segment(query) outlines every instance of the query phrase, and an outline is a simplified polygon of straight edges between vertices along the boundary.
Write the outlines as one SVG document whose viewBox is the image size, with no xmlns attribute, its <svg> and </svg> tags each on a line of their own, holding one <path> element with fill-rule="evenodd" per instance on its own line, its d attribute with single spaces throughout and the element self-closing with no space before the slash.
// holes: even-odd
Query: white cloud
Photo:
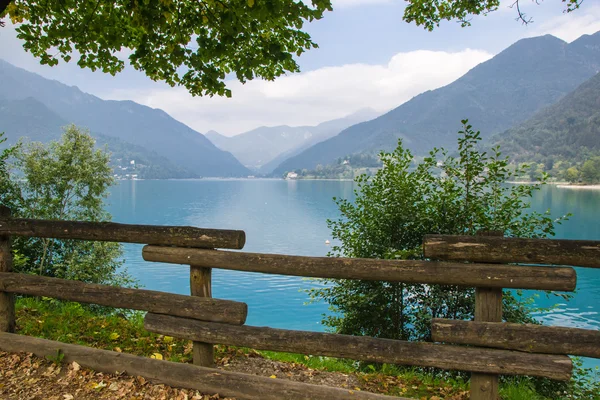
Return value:
<svg viewBox="0 0 600 400">
<path fill-rule="evenodd" d="M 600 6 L 596 5 L 590 5 L 584 1 L 580 9 L 574 11 L 569 13 L 563 13 L 542 23 L 533 30 L 531 36 L 537 36 L 545 34 L 550 34 L 560 38 L 568 42 L 572 42 L 584 34 L 592 34 L 600 31 Z"/>
<path fill-rule="evenodd" d="M 169 88 L 162 86 L 141 91 L 119 90 L 102 97 L 114 99 L 129 99 L 156 108 L 161 108 L 177 119 L 202 132 L 214 129 L 225 134 L 236 134 L 263 125 L 293 125 L 316 124 L 323 121 L 344 116 L 365 107 L 370 107 L 382 111 L 394 108 L 418 94 L 450 83 L 478 64 L 489 59 L 493 55 L 484 51 L 467 49 L 459 52 L 429 51 L 422 50 L 396 54 L 386 65 L 354 64 L 322 68 L 298 74 L 281 77 L 273 82 L 255 80 L 243 85 L 236 81 L 228 82 L 233 92 L 233 98 L 193 98 L 182 88 Z"/>
</svg>

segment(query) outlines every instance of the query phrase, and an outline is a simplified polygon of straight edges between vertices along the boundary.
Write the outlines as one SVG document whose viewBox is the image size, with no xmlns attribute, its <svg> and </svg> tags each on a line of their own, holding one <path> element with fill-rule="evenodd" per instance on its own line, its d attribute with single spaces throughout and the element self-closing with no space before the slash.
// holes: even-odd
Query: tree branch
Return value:
<svg viewBox="0 0 600 400">
<path fill-rule="evenodd" d="M 0 16 L 2 16 L 8 6 L 13 0 L 0 0 Z M 4 21 L 0 20 L 0 27 L 4 27 L 5 25 Z"/>
<path fill-rule="evenodd" d="M 520 0 L 515 0 L 513 4 L 508 7 L 512 8 L 516 8 L 518 15 L 518 16 L 515 21 L 521 21 L 523 25 L 527 25 L 533 22 L 532 18 L 527 17 L 526 14 L 521 11 L 520 6 Z M 537 0 L 536 1 L 536 3 L 539 4 Z"/>
</svg>

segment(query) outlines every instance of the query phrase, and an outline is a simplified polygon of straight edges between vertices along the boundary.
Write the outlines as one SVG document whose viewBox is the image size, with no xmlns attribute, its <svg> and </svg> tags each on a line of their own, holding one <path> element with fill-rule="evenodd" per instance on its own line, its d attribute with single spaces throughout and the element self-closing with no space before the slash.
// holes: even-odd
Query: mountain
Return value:
<svg viewBox="0 0 600 400">
<path fill-rule="evenodd" d="M 371 109 L 367 108 L 358 111 L 344 118 L 325 122 L 319 125 L 323 129 L 327 129 L 327 127 L 332 127 L 327 136 L 321 136 L 317 135 L 312 138 L 312 140 L 308 140 L 297 147 L 282 153 L 266 164 L 259 169 L 259 172 L 267 175 L 272 173 L 277 167 L 288 159 L 293 157 L 301 153 L 314 145 L 334 136 L 347 127 L 357 123 L 372 120 L 381 114 Z M 333 129 L 332 125 L 335 125 L 339 122 L 343 121 L 345 126 L 336 126 Z"/>
<path fill-rule="evenodd" d="M 0 100 L 0 131 L 6 134 L 7 141 L 3 146 L 14 144 L 21 140 L 25 142 L 32 141 L 47 142 L 60 139 L 63 127 L 69 124 L 63 119 L 40 102 L 30 97 L 21 100 Z M 136 174 L 141 178 L 153 179 L 168 178 L 193 178 L 199 176 L 192 172 L 176 166 L 167 159 L 142 147 L 128 143 L 116 138 L 92 132 L 98 147 L 107 147 L 111 153 L 111 165 L 117 175 Z M 136 165 L 132 168 L 130 160 L 135 160 Z"/>
<path fill-rule="evenodd" d="M 595 153 L 600 155 L 600 72 L 581 85 L 575 90 L 556 103 L 536 113 L 533 117 L 517 126 L 493 137 L 490 141 L 496 145 L 500 145 L 502 151 L 516 161 L 533 161 L 542 162 L 550 158 L 564 159 L 579 162 Z"/>
<path fill-rule="evenodd" d="M 220 149 L 231 152 L 242 164 L 261 173 L 269 173 L 283 161 L 287 158 L 317 143 L 327 139 L 337 134 L 344 129 L 356 123 L 374 118 L 379 114 L 371 109 L 363 109 L 345 117 L 325 122 L 315 126 L 306 126 L 292 127 L 288 126 L 262 127 L 237 135 L 230 137 L 225 136 L 213 131 L 208 132 L 205 136 Z"/>
<path fill-rule="evenodd" d="M 227 141 L 229 137 L 228 137 L 217 132 L 213 130 L 211 130 L 204 134 L 214 145 L 218 147 L 220 146 Z"/>
<path fill-rule="evenodd" d="M 7 140 L 7 144 L 14 144 L 22 137 L 34 141 L 47 142 L 58 139 L 61 133 L 61 127 L 69 123 L 50 110 L 40 102 L 30 97 L 22 99 L 14 100 L 0 99 L 0 131 L 5 133 Z"/>
<path fill-rule="evenodd" d="M 100 134 L 119 139 L 129 144 L 142 147 L 167 159 L 179 168 L 186 169 L 197 175 L 206 176 L 247 176 L 250 172 L 229 153 L 218 149 L 204 136 L 173 118 L 163 111 L 144 106 L 131 101 L 123 101 L 103 100 L 97 97 L 83 92 L 76 87 L 68 86 L 57 81 L 46 79 L 38 75 L 13 66 L 5 61 L 0 60 L 0 80 L 2 84 L 0 100 L 11 101 L 33 98 L 44 105 L 49 110 L 66 122 L 89 128 L 93 134 Z"/>
<path fill-rule="evenodd" d="M 585 35 L 570 44 L 550 35 L 520 40 L 491 59 L 475 67 L 460 78 L 447 86 L 423 93 L 376 119 L 349 127 L 336 136 L 320 143 L 281 164 L 273 173 L 278 174 L 301 168 L 314 169 L 317 164 L 325 165 L 340 157 L 356 153 L 394 149 L 399 138 L 417 155 L 423 155 L 434 147 L 454 148 L 456 144 L 456 133 L 460 128 L 460 121 L 465 118 L 487 138 L 526 120 L 543 107 L 554 103 L 600 70 L 600 32 L 593 35 Z"/>
</svg>

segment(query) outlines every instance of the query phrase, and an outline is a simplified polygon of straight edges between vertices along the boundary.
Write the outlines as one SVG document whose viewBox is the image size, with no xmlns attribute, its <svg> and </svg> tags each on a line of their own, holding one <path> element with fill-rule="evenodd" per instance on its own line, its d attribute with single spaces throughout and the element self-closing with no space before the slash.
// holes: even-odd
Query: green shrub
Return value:
<svg viewBox="0 0 600 400">
<path fill-rule="evenodd" d="M 528 200 L 544 181 L 544 177 L 535 185 L 508 186 L 506 182 L 526 173 L 525 168 L 510 169 L 508 158 L 503 158 L 498 148 L 494 148 L 490 156 L 476 147 L 481 139 L 466 120 L 458 138 L 458 156 L 454 157 L 441 149 L 435 149 L 417 165 L 410 151 L 404 148 L 401 141 L 393 153 L 380 153 L 383 167 L 372 179 L 364 175 L 357 178 L 356 199 L 354 203 L 344 199 L 335 199 L 342 215 L 339 220 L 328 221 L 333 237 L 341 243 L 333 248 L 330 256 L 393 259 L 423 259 L 422 241 L 425 234 L 453 234 L 472 235 L 481 230 L 501 231 L 507 236 L 530 237 L 546 237 L 554 234 L 554 226 L 565 218 L 554 219 L 547 213 L 530 212 Z M 448 286 L 341 280 L 327 280 L 325 286 L 311 291 L 312 299 L 327 301 L 335 313 L 324 320 L 324 324 L 339 333 L 409 340 L 430 340 L 430 318 L 471 319 L 474 311 L 474 290 Z M 530 311 L 531 302 L 505 291 L 504 302 L 504 319 L 513 322 L 535 322 Z"/>
</svg>

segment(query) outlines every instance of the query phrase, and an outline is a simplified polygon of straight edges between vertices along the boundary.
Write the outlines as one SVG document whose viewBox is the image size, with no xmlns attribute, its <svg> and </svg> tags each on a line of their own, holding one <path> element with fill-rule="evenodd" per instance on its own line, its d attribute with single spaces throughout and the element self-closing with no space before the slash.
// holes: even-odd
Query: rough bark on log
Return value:
<svg viewBox="0 0 600 400">
<path fill-rule="evenodd" d="M 15 310 L 14 297 L 11 293 L 3 292 L 0 288 L 0 332 L 14 332 L 15 324 Z M 12 270 L 11 240 L 10 236 L 0 234 L 0 272 L 10 273 Z M 0 218 L 9 218 L 12 212 L 7 207 L 0 205 Z"/>
<path fill-rule="evenodd" d="M 575 328 L 558 327 L 529 324 L 463 321 L 443 319 L 433 319 L 432 324 L 432 333 L 434 341 L 513 350 L 536 353 L 574 355 L 587 357 L 600 358 L 600 331 Z"/>
<path fill-rule="evenodd" d="M 203 322 L 163 315 L 148 313 L 145 318 L 145 328 L 152 332 L 192 340 L 258 349 L 335 357 L 394 364 L 441 368 L 451 370 L 474 371 L 490 373 L 542 376 L 562 380 L 568 380 L 571 374 L 572 365 L 570 357 L 532 354 L 502 350 L 482 349 L 471 347 L 436 344 L 323 333 L 277 329 L 264 327 L 238 326 Z"/>
<path fill-rule="evenodd" d="M 570 265 L 584 267 L 600 268 L 600 241 L 539 239 L 488 237 L 459 236 L 441 235 L 429 235 L 424 238 L 424 253 L 426 257 L 431 259 L 480 262 Z"/>
<path fill-rule="evenodd" d="M 29 237 L 42 237 L 51 238 L 117 242 L 162 245 L 169 245 L 185 247 L 242 249 L 245 243 L 245 232 L 236 230 L 229 230 L 207 229 L 191 227 L 171 226 L 136 225 L 107 222 L 60 221 L 50 220 L 15 219 L 1 218 L 0 223 L 0 234 Z"/>
<path fill-rule="evenodd" d="M 212 298 L 212 288 L 211 284 L 212 280 L 212 270 L 209 268 L 190 266 L 190 285 L 191 295 L 206 298 Z M 193 364 L 206 367 L 214 367 L 214 347 L 212 343 L 193 342 Z"/>
<path fill-rule="evenodd" d="M 184 317 L 231 324 L 244 324 L 247 314 L 247 305 L 244 303 L 226 300 L 202 298 L 148 290 L 123 288 L 105 285 L 92 284 L 76 281 L 30 275 L 2 272 L 0 276 L 0 291 L 37 296 L 45 296 L 70 301 L 89 303 L 118 308 L 139 310 Z"/>
<path fill-rule="evenodd" d="M 502 288 L 493 288 L 477 287 L 475 290 L 475 302 L 474 319 L 477 321 L 502 321 L 502 299 L 503 293 Z M 495 374 L 472 373 L 470 381 L 470 396 L 471 400 L 499 400 L 499 376 Z M 480 237 L 484 236 L 488 237 L 492 236 L 499 237 L 503 237 L 504 233 L 501 231 L 479 231 L 476 235 Z"/>
<path fill-rule="evenodd" d="M 151 381 L 177 387 L 194 389 L 204 393 L 250 400 L 391 400 L 410 400 L 359 391 L 313 385 L 285 380 L 206 368 L 193 365 L 152 359 L 133 355 L 69 344 L 7 333 L 0 333 L 0 350 L 11 352 L 30 352 L 41 357 L 56 356 L 60 351 L 65 362 L 76 362 L 84 367 L 106 373 L 124 372 L 132 376 L 142 376 Z"/>
<path fill-rule="evenodd" d="M 491 321 L 498 322 L 502 321 L 502 288 L 485 288 L 477 287 L 475 290 L 475 308 L 474 317 L 475 321 Z M 477 373 L 472 373 L 470 383 L 470 398 L 473 400 L 497 400 L 499 395 L 499 377 L 497 374 Z"/>
<path fill-rule="evenodd" d="M 576 285 L 576 273 L 571 267 L 556 268 L 434 262 L 417 260 L 388 260 L 323 257 L 312 257 L 236 252 L 156 246 L 143 246 L 143 260 L 160 262 L 182 264 L 251 272 L 323 278 L 394 281 L 398 282 L 455 285 L 469 287 L 497 287 L 546 290 L 573 291 Z"/>
</svg>

